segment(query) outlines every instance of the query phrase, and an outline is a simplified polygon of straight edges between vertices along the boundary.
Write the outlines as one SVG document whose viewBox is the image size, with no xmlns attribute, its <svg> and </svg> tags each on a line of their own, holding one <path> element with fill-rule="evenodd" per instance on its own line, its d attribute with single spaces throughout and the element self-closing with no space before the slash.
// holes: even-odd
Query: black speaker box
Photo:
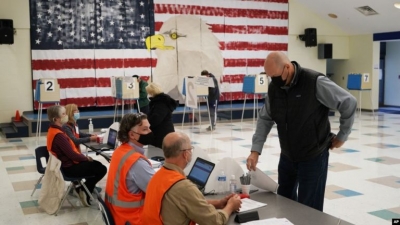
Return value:
<svg viewBox="0 0 400 225">
<path fill-rule="evenodd" d="M 321 44 L 318 44 L 318 59 L 332 59 L 332 44 L 330 43 L 325 43 Z"/>
<path fill-rule="evenodd" d="M 5 19 L 0 19 L 0 44 L 14 44 L 14 35 L 13 20 Z"/>
<path fill-rule="evenodd" d="M 309 28 L 305 29 L 305 46 L 308 47 L 313 47 L 317 46 L 317 29 L 315 28 Z"/>
</svg>

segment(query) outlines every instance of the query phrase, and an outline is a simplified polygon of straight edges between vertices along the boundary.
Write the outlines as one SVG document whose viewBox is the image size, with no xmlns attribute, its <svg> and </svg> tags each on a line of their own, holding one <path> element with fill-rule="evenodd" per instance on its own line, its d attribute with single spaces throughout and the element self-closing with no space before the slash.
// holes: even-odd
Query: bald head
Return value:
<svg viewBox="0 0 400 225">
<path fill-rule="evenodd" d="M 267 57 L 264 64 L 264 68 L 267 75 L 271 77 L 279 76 L 282 72 L 283 69 L 285 65 L 291 64 L 291 63 L 288 57 L 282 52 L 276 52 L 271 52 Z"/>
<path fill-rule="evenodd" d="M 192 148 L 191 147 L 191 142 L 189 138 L 185 133 L 179 132 L 172 132 L 167 135 L 163 140 L 162 149 L 163 147 L 164 156 L 167 158 L 171 158 L 176 157 L 180 154 L 181 150 L 188 149 Z"/>
</svg>

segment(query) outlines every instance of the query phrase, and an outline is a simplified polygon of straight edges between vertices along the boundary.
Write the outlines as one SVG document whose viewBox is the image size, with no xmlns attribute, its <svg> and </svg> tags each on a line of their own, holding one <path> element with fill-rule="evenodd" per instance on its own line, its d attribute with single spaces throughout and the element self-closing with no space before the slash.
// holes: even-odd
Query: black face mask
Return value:
<svg viewBox="0 0 400 225">
<path fill-rule="evenodd" d="M 147 134 L 142 134 L 136 133 L 140 135 L 139 139 L 137 140 L 140 144 L 144 145 L 148 145 L 153 143 L 154 139 L 154 134 L 151 132 Z"/>
<path fill-rule="evenodd" d="M 273 84 L 279 87 L 281 87 L 285 86 L 286 82 L 286 80 L 283 80 L 282 77 L 285 67 L 284 67 L 280 76 L 271 77 L 271 80 Z"/>
</svg>

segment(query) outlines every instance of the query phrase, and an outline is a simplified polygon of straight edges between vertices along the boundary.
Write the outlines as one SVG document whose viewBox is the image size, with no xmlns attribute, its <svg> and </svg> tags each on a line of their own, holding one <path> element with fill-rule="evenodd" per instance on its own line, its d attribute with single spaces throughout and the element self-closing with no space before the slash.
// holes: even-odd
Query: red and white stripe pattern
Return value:
<svg viewBox="0 0 400 225">
<path fill-rule="evenodd" d="M 226 0 L 154 0 L 155 24 L 156 33 L 161 27 L 164 21 L 176 15 L 183 14 L 200 16 L 210 26 L 212 31 L 220 41 L 224 61 L 223 82 L 228 83 L 232 94 L 225 93 L 220 101 L 244 99 L 244 95 L 241 91 L 243 76 L 247 74 L 257 74 L 263 71 L 264 60 L 270 51 L 287 51 L 288 45 L 288 0 L 268 0 L 248 1 Z M 135 74 L 149 78 L 157 63 L 156 55 L 144 49 L 122 49 L 100 50 L 32 50 L 33 89 L 37 79 L 50 78 L 57 78 L 61 88 L 61 104 L 76 103 L 81 107 L 90 106 L 106 106 L 113 105 L 115 100 L 111 97 L 110 76 L 129 76 Z"/>
</svg>

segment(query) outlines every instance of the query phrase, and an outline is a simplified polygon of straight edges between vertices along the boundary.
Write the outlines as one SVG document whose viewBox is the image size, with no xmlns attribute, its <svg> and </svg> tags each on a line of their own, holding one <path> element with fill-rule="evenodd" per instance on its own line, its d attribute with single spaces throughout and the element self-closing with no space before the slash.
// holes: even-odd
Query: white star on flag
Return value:
<svg viewBox="0 0 400 225">
<path fill-rule="evenodd" d="M 142 14 L 140 15 L 141 19 L 144 19 L 145 15 L 144 17 L 144 14 Z"/>
<path fill-rule="evenodd" d="M 34 42 L 36 42 L 36 44 L 40 44 L 42 42 L 38 39 Z"/>
<path fill-rule="evenodd" d="M 105 4 L 102 2 L 100 2 L 100 6 L 103 6 Z"/>
<path fill-rule="evenodd" d="M 49 37 L 52 37 L 53 34 L 50 32 L 48 34 Z"/>
<path fill-rule="evenodd" d="M 48 24 L 52 24 L 52 21 L 50 20 L 48 20 Z"/>
<path fill-rule="evenodd" d="M 119 40 L 122 44 L 123 40 L 121 37 Z"/>
<path fill-rule="evenodd" d="M 131 36 L 134 36 L 134 32 L 132 30 L 130 33 Z"/>
<path fill-rule="evenodd" d="M 57 29 L 59 30 L 57 31 L 59 31 L 63 30 L 62 29 L 59 25 Z"/>
<path fill-rule="evenodd" d="M 141 41 L 144 42 L 145 42 L 145 38 L 142 38 Z"/>
<path fill-rule="evenodd" d="M 122 2 L 119 2 L 118 5 L 122 6 Z"/>
<path fill-rule="evenodd" d="M 111 20 L 110 25 L 114 25 L 114 21 L 112 21 Z"/>
<path fill-rule="evenodd" d="M 82 19 L 86 17 L 85 16 L 84 14 L 81 14 L 81 17 Z"/>
<path fill-rule="evenodd" d="M 38 33 L 42 32 L 41 31 L 40 27 L 39 29 L 38 27 L 36 31 L 38 32 L 36 33 Z"/>
<path fill-rule="evenodd" d="M 71 31 L 70 34 L 70 36 L 74 36 L 75 35 L 75 31 Z"/>
<path fill-rule="evenodd" d="M 134 21 L 132 20 L 131 19 L 129 23 L 132 25 L 134 24 Z"/>
<path fill-rule="evenodd" d="M 121 31 L 125 30 L 124 29 L 122 26 L 118 29 Z"/>
<path fill-rule="evenodd" d="M 100 41 L 103 42 L 104 42 L 104 38 L 100 38 Z"/>
<path fill-rule="evenodd" d="M 38 18 L 42 18 L 42 15 L 40 14 L 38 14 Z"/>
<path fill-rule="evenodd" d="M 111 32 L 110 37 L 113 38 L 114 36 L 113 32 L 112 34 Z"/>
<path fill-rule="evenodd" d="M 41 7 L 42 3 L 40 2 L 37 3 L 38 7 Z"/>
<path fill-rule="evenodd" d="M 59 45 L 62 45 L 63 42 L 60 40 L 58 42 Z"/>
<path fill-rule="evenodd" d="M 69 22 L 71 23 L 69 24 L 73 24 L 74 22 L 74 20 L 72 18 Z"/>
<path fill-rule="evenodd" d="M 72 13 L 73 13 L 73 9 L 69 9 L 69 12 Z"/>
<path fill-rule="evenodd" d="M 102 15 L 100 18 L 101 21 L 104 19 Z"/>
<path fill-rule="evenodd" d="M 89 23 L 94 24 L 95 21 L 93 19 L 89 21 L 91 22 Z"/>
<path fill-rule="evenodd" d="M 91 35 L 91 37 L 95 37 L 95 34 L 93 32 L 89 35 Z"/>
<path fill-rule="evenodd" d="M 61 8 L 61 5 L 59 4 L 55 7 L 60 8 Z"/>
<path fill-rule="evenodd" d="M 132 8 L 131 7 L 129 11 L 131 12 L 134 12 L 134 9 Z"/>
<path fill-rule="evenodd" d="M 105 29 L 102 27 L 100 27 L 99 30 L 102 31 Z"/>
<path fill-rule="evenodd" d="M 142 0 L 140 3 L 140 6 L 144 6 L 144 2 Z"/>
<path fill-rule="evenodd" d="M 82 42 L 86 42 L 86 39 L 84 38 L 81 39 Z"/>
<path fill-rule="evenodd" d="M 144 32 L 145 28 L 143 25 L 141 28 Z"/>
<path fill-rule="evenodd" d="M 60 19 L 61 21 L 61 16 L 60 15 L 57 17 L 59 21 Z"/>
<path fill-rule="evenodd" d="M 53 10 L 49 9 L 46 11 L 50 14 L 53 12 L 51 11 Z"/>
<path fill-rule="evenodd" d="M 87 27 L 83 26 L 82 25 L 81 30 L 86 30 L 86 28 Z"/>
</svg>

